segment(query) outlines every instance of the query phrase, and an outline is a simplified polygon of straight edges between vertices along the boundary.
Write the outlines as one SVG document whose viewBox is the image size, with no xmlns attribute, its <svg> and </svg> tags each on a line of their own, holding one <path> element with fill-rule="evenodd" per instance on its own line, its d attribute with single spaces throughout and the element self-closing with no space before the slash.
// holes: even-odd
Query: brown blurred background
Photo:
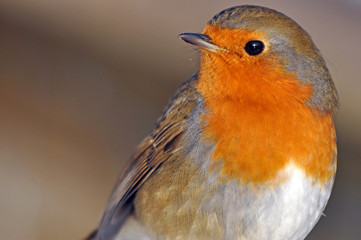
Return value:
<svg viewBox="0 0 361 240">
<path fill-rule="evenodd" d="M 80 239 L 96 226 L 118 174 L 140 140 L 148 133 L 170 97 L 178 86 L 196 71 L 198 63 L 197 51 L 177 38 L 178 33 L 188 31 L 199 32 L 210 17 L 225 8 L 246 3 L 258 4 L 274 8 L 293 18 L 309 32 L 325 57 L 338 89 L 341 101 L 341 108 L 336 119 L 339 148 L 339 167 L 334 190 L 325 213 L 328 217 L 323 217 L 308 239 L 360 239 L 361 233 L 361 78 L 361 0 L 241 1 L 142 0 L 138 1 L 124 0 L 93 1 L 71 0 L 2 0 L 0 4 L 0 215 L 0 238 L 5 240 L 34 239 Z"/>
</svg>

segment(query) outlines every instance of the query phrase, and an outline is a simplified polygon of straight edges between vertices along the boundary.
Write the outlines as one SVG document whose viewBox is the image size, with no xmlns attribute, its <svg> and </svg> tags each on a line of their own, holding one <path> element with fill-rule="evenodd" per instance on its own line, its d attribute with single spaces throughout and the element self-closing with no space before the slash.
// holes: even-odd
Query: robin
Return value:
<svg viewBox="0 0 361 240">
<path fill-rule="evenodd" d="M 244 5 L 230 8 L 219 13 L 208 22 L 202 34 L 196 33 L 185 33 L 178 35 L 181 39 L 199 48 L 201 52 L 199 72 L 181 86 L 172 98 L 151 134 L 142 142 L 112 193 L 97 230 L 88 239 L 231 239 L 304 239 L 314 226 L 322 214 L 331 193 L 336 169 L 336 139 L 333 118 L 338 106 L 337 92 L 325 63 L 310 37 L 297 23 L 281 13 L 265 7 Z"/>
</svg>

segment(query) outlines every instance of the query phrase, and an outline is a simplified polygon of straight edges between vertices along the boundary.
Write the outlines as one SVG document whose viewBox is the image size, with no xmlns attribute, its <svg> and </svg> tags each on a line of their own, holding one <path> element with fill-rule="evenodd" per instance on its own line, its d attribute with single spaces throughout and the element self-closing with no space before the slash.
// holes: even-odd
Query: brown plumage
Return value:
<svg viewBox="0 0 361 240">
<path fill-rule="evenodd" d="M 104 228 L 104 239 L 108 239 L 124 222 L 129 213 L 132 211 L 133 205 L 134 194 L 163 162 L 172 157 L 179 148 L 178 143 L 184 132 L 186 122 L 196 103 L 196 97 L 194 83 L 195 76 L 180 87 L 169 103 L 161 117 L 158 121 L 155 128 L 149 136 L 142 141 L 133 157 L 129 165 L 122 174 L 122 176 L 115 187 L 109 200 L 101 221 L 99 228 Z M 92 240 L 97 234 L 97 230 L 87 238 Z"/>
</svg>

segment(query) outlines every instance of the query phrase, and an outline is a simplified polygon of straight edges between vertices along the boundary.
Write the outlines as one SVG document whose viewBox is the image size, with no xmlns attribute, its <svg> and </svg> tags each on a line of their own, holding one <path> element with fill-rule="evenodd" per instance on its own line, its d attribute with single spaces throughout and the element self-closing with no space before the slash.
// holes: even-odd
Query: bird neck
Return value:
<svg viewBox="0 0 361 240">
<path fill-rule="evenodd" d="M 292 73 L 288 73 L 276 67 L 234 66 L 221 59 L 216 61 L 217 55 L 209 52 L 202 56 L 199 78 L 196 84 L 196 88 L 203 98 L 206 110 L 199 120 L 204 122 L 202 140 L 216 143 L 215 149 L 211 158 L 215 165 L 220 164 L 222 175 L 229 179 L 239 179 L 243 182 L 261 184 L 267 182 L 274 182 L 279 172 L 291 163 L 303 170 L 308 175 L 322 184 L 331 179 L 335 171 L 336 152 L 335 133 L 331 115 L 327 113 L 322 113 L 316 109 L 311 109 L 305 102 L 311 98 L 312 90 L 311 86 L 303 85 Z"/>
</svg>

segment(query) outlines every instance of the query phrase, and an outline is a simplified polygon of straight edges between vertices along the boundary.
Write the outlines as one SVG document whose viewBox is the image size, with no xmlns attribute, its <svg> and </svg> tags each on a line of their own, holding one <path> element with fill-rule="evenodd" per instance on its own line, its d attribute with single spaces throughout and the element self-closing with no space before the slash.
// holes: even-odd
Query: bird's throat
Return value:
<svg viewBox="0 0 361 240">
<path fill-rule="evenodd" d="M 214 62 L 214 54 L 201 61 L 201 70 L 196 87 L 203 98 L 206 110 L 199 120 L 203 122 L 203 140 L 216 143 L 212 158 L 213 163 L 221 165 L 221 173 L 229 179 L 239 179 L 244 182 L 260 184 L 274 181 L 278 173 L 290 163 L 294 164 L 304 170 L 307 175 L 322 183 L 330 180 L 334 174 L 336 166 L 336 147 L 334 127 L 330 113 L 322 113 L 315 109 L 311 109 L 306 103 L 312 92 L 311 86 L 305 86 L 295 79 L 294 74 L 287 74 L 280 69 L 258 71 L 254 72 L 245 66 L 235 69 L 224 68 L 222 61 Z M 212 59 L 212 67 L 209 63 Z M 205 73 L 202 69 L 208 69 Z"/>
</svg>

